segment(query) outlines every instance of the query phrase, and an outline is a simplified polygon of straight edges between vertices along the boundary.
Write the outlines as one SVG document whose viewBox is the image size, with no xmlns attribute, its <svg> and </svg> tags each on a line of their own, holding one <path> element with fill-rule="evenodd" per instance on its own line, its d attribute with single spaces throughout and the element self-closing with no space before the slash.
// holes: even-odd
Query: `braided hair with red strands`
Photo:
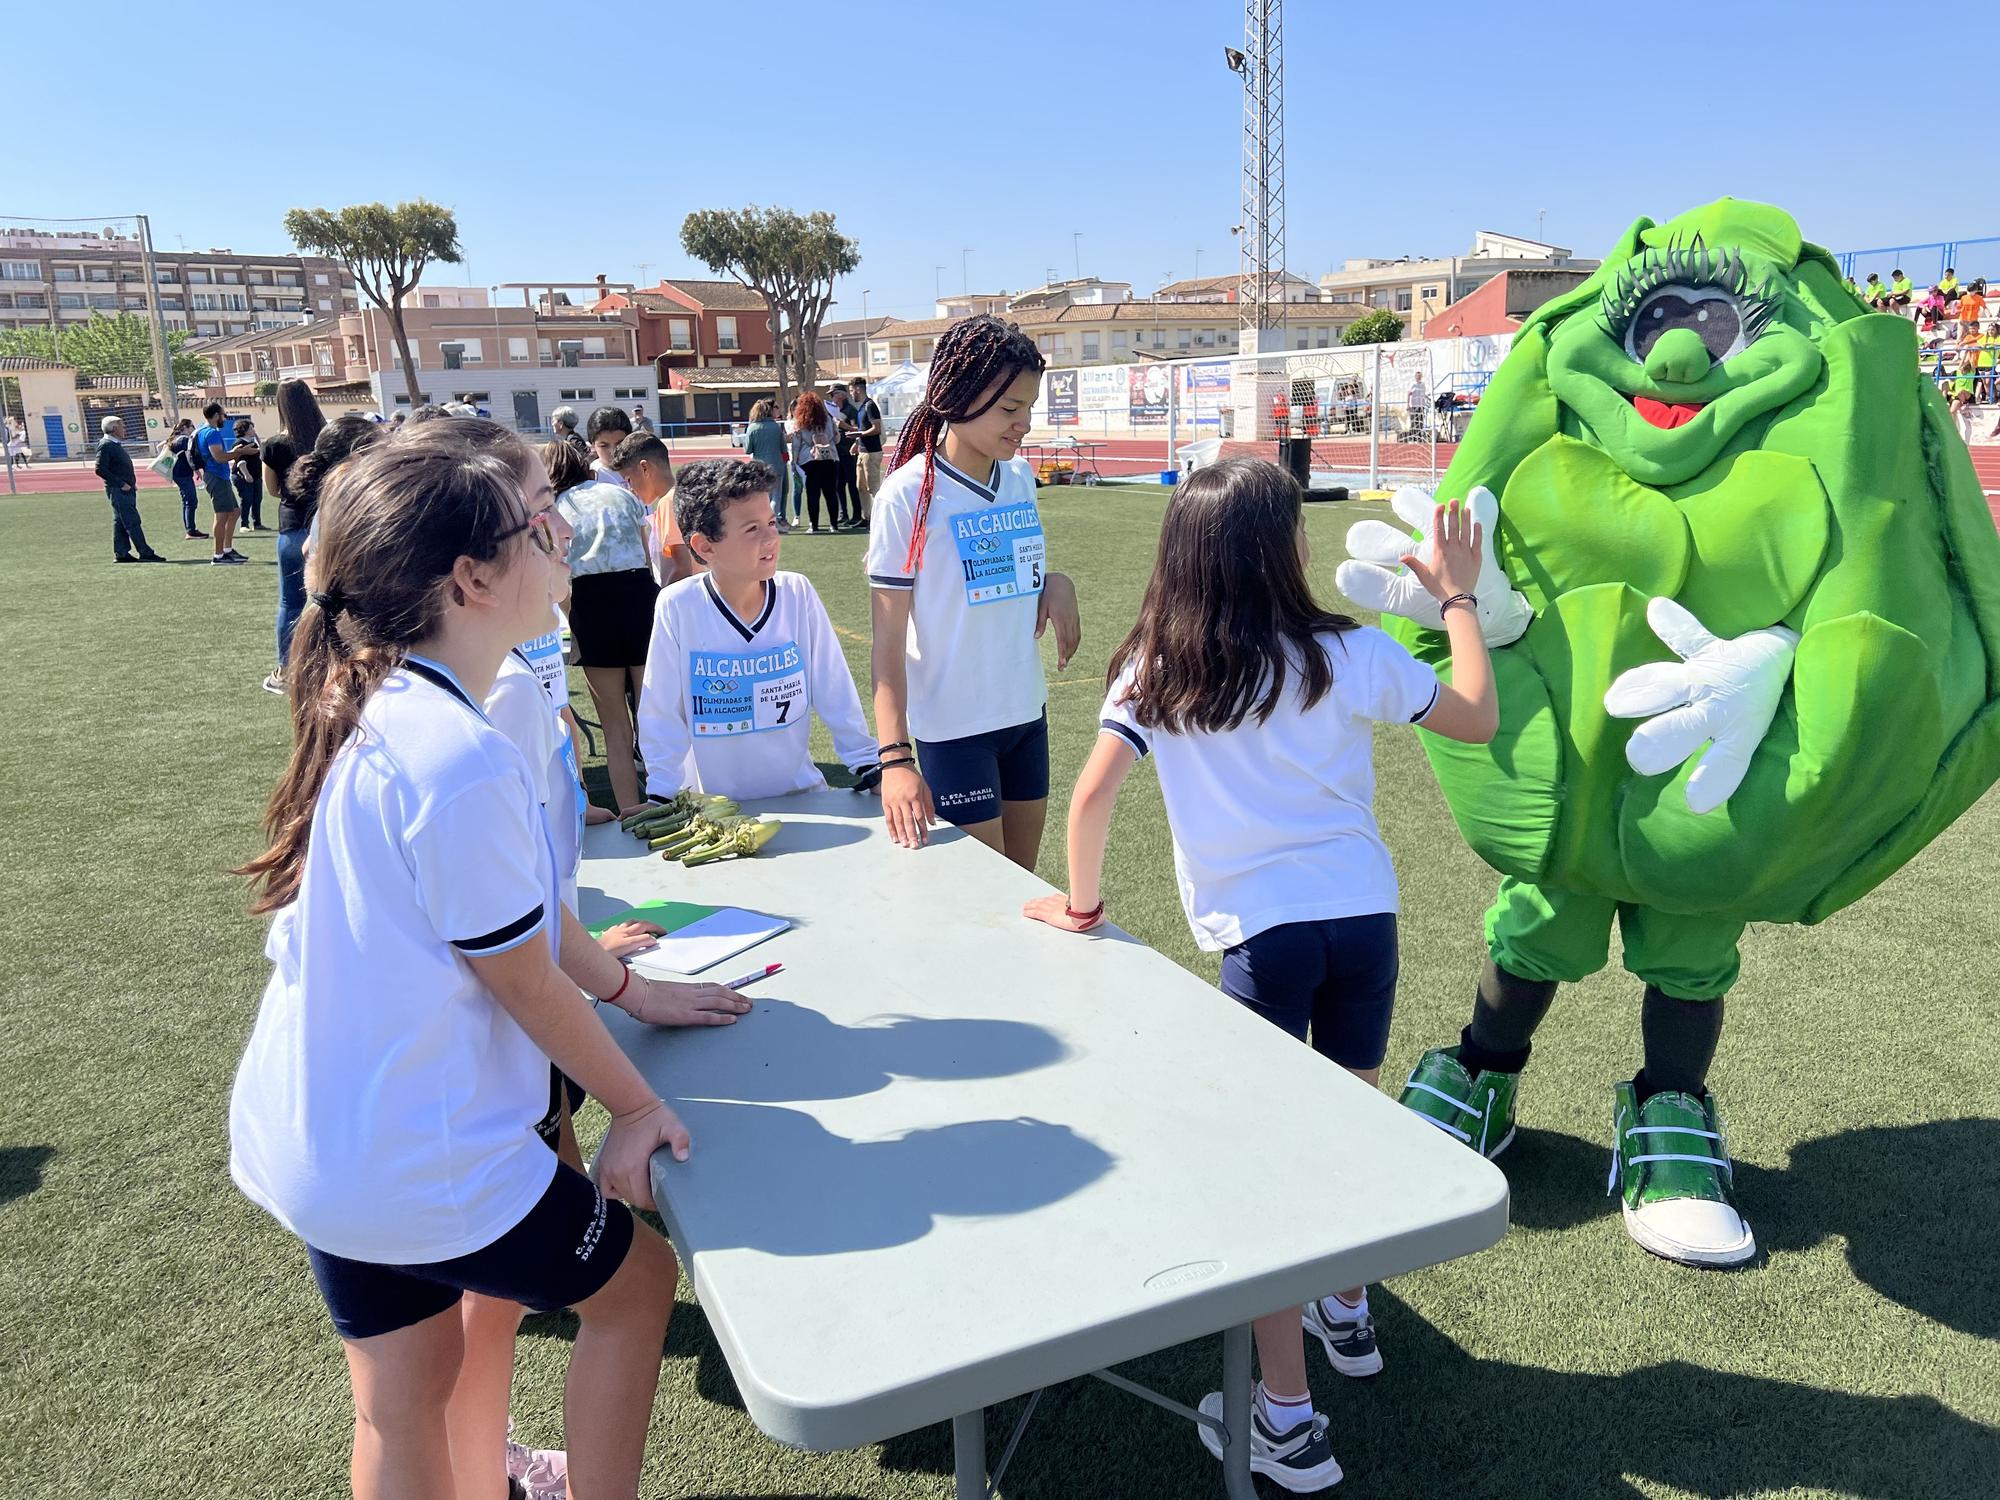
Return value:
<svg viewBox="0 0 2000 1500">
<path fill-rule="evenodd" d="M 890 472 L 920 455 L 924 465 L 906 567 L 913 576 L 922 567 L 927 515 L 934 491 L 936 453 L 946 424 L 974 420 L 993 408 L 1014 378 L 1026 371 L 1041 372 L 1047 364 L 1031 338 L 1014 324 L 990 315 L 979 315 L 955 322 L 937 341 L 924 395 L 904 423 L 888 468 Z"/>
</svg>

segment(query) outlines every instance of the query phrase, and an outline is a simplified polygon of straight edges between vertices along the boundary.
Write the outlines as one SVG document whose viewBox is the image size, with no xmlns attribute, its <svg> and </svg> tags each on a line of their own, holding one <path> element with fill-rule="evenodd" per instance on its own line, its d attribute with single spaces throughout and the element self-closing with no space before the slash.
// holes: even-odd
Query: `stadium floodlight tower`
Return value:
<svg viewBox="0 0 2000 1500">
<path fill-rule="evenodd" d="M 1286 312 L 1283 278 L 1285 273 L 1285 235 L 1283 33 L 1282 0 L 1245 0 L 1244 48 L 1224 48 L 1228 66 L 1242 77 L 1244 86 L 1240 305 L 1242 330 L 1240 344 L 1243 353 L 1283 349 Z"/>
</svg>

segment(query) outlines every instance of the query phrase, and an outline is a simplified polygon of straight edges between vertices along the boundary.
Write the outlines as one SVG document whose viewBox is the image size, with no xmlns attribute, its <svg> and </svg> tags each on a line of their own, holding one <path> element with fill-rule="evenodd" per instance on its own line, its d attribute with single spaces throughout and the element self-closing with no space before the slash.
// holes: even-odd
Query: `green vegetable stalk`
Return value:
<svg viewBox="0 0 2000 1500">
<path fill-rule="evenodd" d="M 714 819 L 698 818 L 683 829 L 654 842 L 651 847 L 661 849 L 665 858 L 673 859 L 697 847 L 724 837 L 735 827 L 751 820 L 736 815 L 725 815 Z"/>
<path fill-rule="evenodd" d="M 772 840 L 783 826 L 779 821 L 744 821 L 729 829 L 720 837 L 695 848 L 683 856 L 682 863 L 691 868 L 728 858 L 753 856 Z"/>
</svg>

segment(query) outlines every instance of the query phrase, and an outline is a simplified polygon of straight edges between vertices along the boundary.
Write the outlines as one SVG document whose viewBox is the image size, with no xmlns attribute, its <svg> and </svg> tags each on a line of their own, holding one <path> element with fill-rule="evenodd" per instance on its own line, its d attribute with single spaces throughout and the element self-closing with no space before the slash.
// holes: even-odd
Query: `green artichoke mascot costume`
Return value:
<svg viewBox="0 0 2000 1500">
<path fill-rule="evenodd" d="M 1690 1265 L 1732 1265 L 1755 1255 L 1754 1236 L 1735 1206 L 1724 1125 L 1706 1083 L 1746 922 L 1815 923 L 1859 898 L 1903 865 L 2000 776 L 2000 537 L 1941 399 L 1919 375 L 1912 323 L 1864 309 L 1830 258 L 1776 208 L 1727 198 L 1660 225 L 1641 218 L 1590 282 L 1536 312 L 1497 371 L 1438 493 L 1469 498 L 1489 537 L 1476 606 L 1495 661 L 1500 729 L 1485 747 L 1422 736 L 1432 766 L 1462 835 L 1504 878 L 1484 922 L 1489 954 L 1461 1042 L 1423 1055 L 1402 1101 L 1489 1158 L 1512 1140 L 1518 1080 L 1557 986 L 1603 968 L 1615 919 L 1627 968 L 1642 984 L 1642 1071 L 1613 1089 L 1613 1177 L 1630 1234 L 1649 1251 Z M 1339 584 L 1427 661 L 1449 659 L 1436 605 L 1396 563 L 1410 536 L 1379 521 L 1352 530 Z M 1430 498 L 1412 489 L 1396 496 L 1396 513 L 1421 530 Z"/>
</svg>

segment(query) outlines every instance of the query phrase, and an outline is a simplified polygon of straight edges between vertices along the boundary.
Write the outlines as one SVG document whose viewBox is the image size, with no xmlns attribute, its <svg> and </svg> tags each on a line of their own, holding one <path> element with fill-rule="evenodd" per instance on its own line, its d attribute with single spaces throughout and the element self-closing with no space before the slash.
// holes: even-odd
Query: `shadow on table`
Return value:
<svg viewBox="0 0 2000 1500">
<path fill-rule="evenodd" d="M 872 1141 L 857 1141 L 835 1134 L 803 1112 L 765 1105 L 689 1100 L 675 1103 L 700 1152 L 707 1141 L 717 1187 L 706 1193 L 696 1166 L 676 1194 L 701 1226 L 700 1249 L 750 1248 L 777 1255 L 816 1256 L 908 1244 L 928 1233 L 939 1217 L 978 1218 L 1017 1214 L 1058 1201 L 1103 1176 L 1115 1162 L 1110 1154 L 1069 1127 L 1032 1118 L 967 1121 Z M 741 1191 L 742 1174 L 758 1163 L 782 1163 L 782 1192 Z"/>
<path fill-rule="evenodd" d="M 55 1147 L 47 1145 L 0 1147 L 0 1206 L 37 1192 L 43 1185 L 43 1167 L 56 1154 Z"/>
<path fill-rule="evenodd" d="M 763 815 L 768 820 L 775 819 L 785 824 L 778 835 L 754 857 L 762 863 L 794 855 L 840 847 L 864 841 L 869 837 L 869 829 L 861 821 L 801 821 L 784 819 L 781 809 Z M 824 818 L 825 814 L 816 814 L 816 818 Z"/>
<path fill-rule="evenodd" d="M 706 1052 L 697 1092 L 707 1097 L 730 1102 L 771 1103 L 856 1097 L 877 1091 L 898 1078 L 944 1081 L 994 1078 L 1032 1071 L 1062 1061 L 1070 1051 L 1056 1034 L 1035 1024 L 1002 1019 L 884 1015 L 859 1025 L 843 1025 L 806 1006 L 786 1000 L 758 998 L 751 1013 L 739 1020 L 735 1038 L 754 1038 L 739 1049 L 711 1048 Z M 766 982 L 781 988 L 783 975 Z"/>
<path fill-rule="evenodd" d="M 1735 1168 L 1737 1199 L 1766 1256 L 1809 1250 L 1832 1235 L 1845 1239 L 1847 1261 L 1856 1276 L 1882 1296 L 1953 1329 L 1982 1338 L 2000 1339 L 2000 1242 L 1992 1235 L 1980 1185 L 2000 1156 L 2000 1120 L 1971 1118 L 1850 1130 L 1803 1142 L 1782 1171 L 1740 1161 Z M 1603 1192 L 1609 1146 L 1551 1132 L 1523 1131 L 1503 1162 L 1510 1183 L 1512 1223 L 1530 1229 L 1564 1229 L 1618 1210 L 1618 1201 Z"/>
</svg>

